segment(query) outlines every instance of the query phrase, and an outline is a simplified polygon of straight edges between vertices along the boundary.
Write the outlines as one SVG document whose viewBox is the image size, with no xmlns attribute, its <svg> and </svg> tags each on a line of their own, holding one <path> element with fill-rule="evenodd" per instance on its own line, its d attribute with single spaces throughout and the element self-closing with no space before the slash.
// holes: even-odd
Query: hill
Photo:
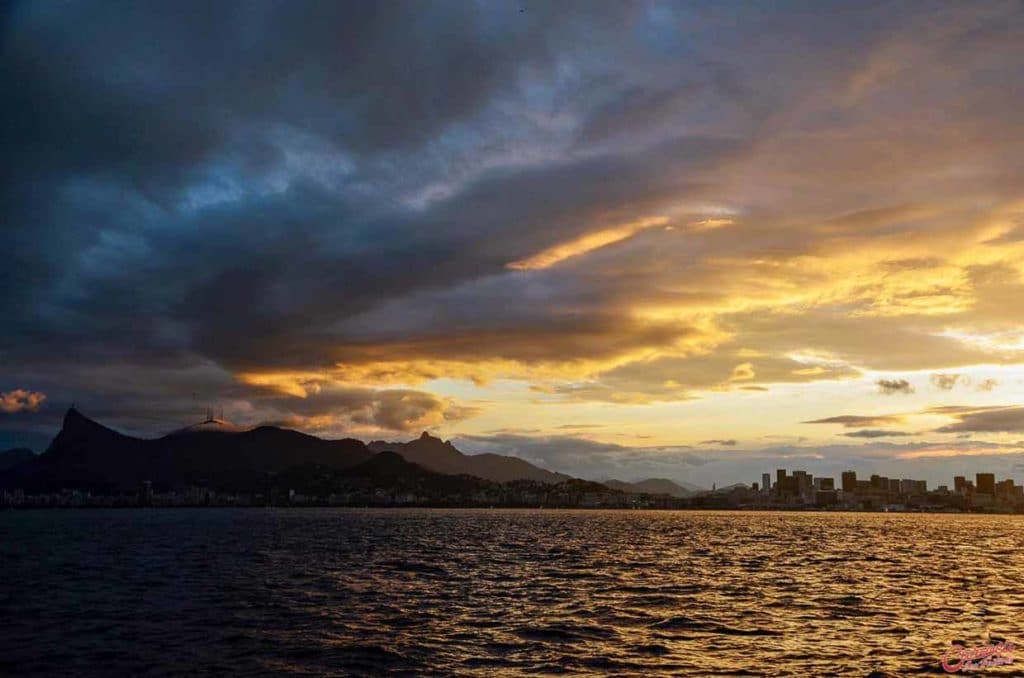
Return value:
<svg viewBox="0 0 1024 678">
<path fill-rule="evenodd" d="M 36 456 L 29 448 L 14 448 L 0 452 L 0 471 L 8 470 L 34 459 Z"/>
<path fill-rule="evenodd" d="M 625 492 L 659 495 L 666 495 L 681 498 L 689 497 L 704 490 L 696 486 L 685 483 L 681 483 L 663 478 L 653 478 L 640 481 L 628 482 L 617 480 L 609 480 L 602 483 L 608 487 Z"/>
<path fill-rule="evenodd" d="M 155 489 L 166 489 L 202 483 L 223 490 L 251 489 L 265 484 L 268 477 L 295 465 L 314 464 L 339 469 L 353 466 L 373 456 L 361 441 L 350 439 L 329 441 L 295 431 L 267 426 L 245 431 L 195 429 L 176 432 L 158 439 L 141 439 L 125 435 L 101 425 L 72 408 L 65 415 L 61 431 L 43 454 L 0 475 L 0 487 L 16 487 L 35 492 L 72 488 L 101 493 L 135 492 L 143 480 L 151 480 Z"/>
<path fill-rule="evenodd" d="M 367 446 L 373 452 L 392 451 L 398 453 L 407 460 L 435 472 L 447 474 L 466 474 L 497 482 L 507 482 L 517 480 L 531 480 L 548 484 L 560 483 L 569 480 L 571 476 L 543 469 L 519 458 L 494 454 L 467 455 L 455 448 L 450 441 L 443 441 L 424 432 L 419 438 L 405 443 L 395 442 L 373 441 Z"/>
</svg>

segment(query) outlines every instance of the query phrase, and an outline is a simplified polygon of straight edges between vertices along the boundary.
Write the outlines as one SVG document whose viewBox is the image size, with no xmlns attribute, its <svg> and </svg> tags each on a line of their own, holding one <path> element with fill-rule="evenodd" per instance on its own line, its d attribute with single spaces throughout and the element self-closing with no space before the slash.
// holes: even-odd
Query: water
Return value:
<svg viewBox="0 0 1024 678">
<path fill-rule="evenodd" d="M 980 645 L 995 637 L 1024 641 L 1024 521 L 1010 516 L 620 511 L 159 509 L 0 512 L 0 673 L 98 675 L 210 673 L 322 675 L 519 675 L 523 674 L 844 675 L 941 673 L 940 657 L 953 639 Z M 995 674 L 1021 667 L 1021 663 L 984 672 Z"/>
</svg>

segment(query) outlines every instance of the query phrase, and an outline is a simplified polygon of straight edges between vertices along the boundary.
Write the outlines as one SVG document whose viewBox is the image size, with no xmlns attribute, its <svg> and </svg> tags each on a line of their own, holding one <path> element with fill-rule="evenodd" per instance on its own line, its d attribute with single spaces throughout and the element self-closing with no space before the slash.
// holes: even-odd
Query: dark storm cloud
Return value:
<svg viewBox="0 0 1024 678">
<path fill-rule="evenodd" d="M 595 35 L 613 32 L 640 10 L 613 4 L 582 13 L 540 6 L 520 14 L 510 6 L 379 3 L 364 6 L 327 3 L 165 3 L 91 6 L 72 3 L 66 6 L 17 5 L 9 12 L 0 80 L 10 94 L 2 141 L 9 154 L 2 198 L 6 224 L 1 243 L 13 261 L 0 268 L 0 309 L 10 326 L 2 352 L 43 359 L 72 342 L 81 353 L 149 361 L 186 360 L 193 352 L 233 367 L 282 364 L 323 365 L 342 357 L 332 351 L 356 331 L 344 321 L 380 302 L 501 272 L 508 261 L 580 232 L 610 205 L 652 206 L 692 191 L 688 172 L 738 148 L 734 139 L 685 136 L 656 148 L 568 157 L 555 162 L 460 174 L 451 162 L 506 134 L 513 143 L 523 119 L 493 113 L 498 101 L 524 101 L 520 80 L 546 72 L 559 54 L 585 53 Z M 437 179 L 449 182 L 426 205 L 414 197 Z M 515 317 L 492 322 L 515 326 Z"/>
<path fill-rule="evenodd" d="M 834 292 L 799 264 L 860 246 L 857 238 L 930 226 L 935 190 L 913 190 L 923 165 L 981 192 L 962 201 L 987 206 L 1016 193 L 1018 88 L 989 86 L 961 94 L 978 73 L 997 83 L 1015 75 L 1018 24 L 1005 8 L 945 9 L 935 21 L 930 5 L 840 6 L 813 13 L 796 6 L 630 3 L 181 2 L 4 4 L 0 26 L 0 149 L 0 390 L 47 393 L 48 402 L 19 418 L 34 427 L 54 426 L 69 402 L 137 432 L 163 432 L 219 401 L 239 421 L 283 420 L 399 429 L 469 416 L 474 408 L 421 391 L 333 384 L 299 398 L 240 381 L 243 371 L 324 371 L 390 360 L 577 362 L 608 360 L 571 389 L 569 398 L 641 401 L 690 398 L 688 391 L 848 378 L 867 368 L 943 370 L 986 361 L 990 355 L 942 334 L 945 315 L 908 322 L 882 303 L 871 320 L 814 310 L 811 300 L 773 300 L 770 290 L 805 290 L 850 312 L 866 299 L 911 305 L 933 296 L 942 309 L 957 300 L 941 255 L 910 251 L 883 271 L 886 281 L 934 268 L 935 290 L 900 284 Z M 509 265 L 593 233 L 652 218 L 657 225 L 548 270 L 509 270 Z M 1007 317 L 1022 297 L 1015 268 L 971 269 L 972 308 L 986 319 Z M 920 138 L 882 123 L 916 119 L 921 111 L 950 111 L 951 125 Z M 810 367 L 789 356 L 814 348 L 843 360 Z M 863 151 L 865 138 L 885 141 L 884 166 Z M 824 262 L 820 267 L 839 278 L 862 279 L 861 273 Z M 802 314 L 765 314 L 774 303 L 804 310 Z M 978 214 L 957 212 L 949 222 L 971 225 Z M 971 112 L 949 106 L 951 96 L 972 100 Z M 989 167 L 992 176 L 961 171 Z"/>
</svg>

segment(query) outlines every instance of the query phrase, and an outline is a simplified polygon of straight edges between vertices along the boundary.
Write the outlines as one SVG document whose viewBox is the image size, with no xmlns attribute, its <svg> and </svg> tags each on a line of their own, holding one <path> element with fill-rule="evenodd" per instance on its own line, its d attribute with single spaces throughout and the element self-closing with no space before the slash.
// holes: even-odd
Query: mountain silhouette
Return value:
<svg viewBox="0 0 1024 678">
<path fill-rule="evenodd" d="M 34 491 L 52 491 L 67 488 L 113 493 L 136 491 L 143 480 L 150 480 L 157 489 L 203 484 L 226 490 L 248 490 L 265 484 L 267 478 L 293 466 L 313 464 L 335 469 L 349 468 L 373 456 L 360 440 L 325 440 L 288 429 L 265 426 L 246 431 L 194 428 L 184 429 L 156 439 L 141 439 L 125 435 L 99 424 L 72 408 L 66 413 L 61 430 L 43 454 L 4 473 L 0 478 L 0 485 Z"/>
<path fill-rule="evenodd" d="M 488 453 L 476 455 L 465 455 L 448 441 L 444 441 L 424 431 L 419 438 L 405 443 L 377 441 L 370 442 L 367 447 L 373 452 L 394 451 L 409 461 L 436 472 L 446 474 L 466 474 L 497 482 L 507 482 L 517 480 L 530 480 L 550 484 L 560 483 L 569 480 L 571 476 L 543 469 L 519 458 Z"/>
<path fill-rule="evenodd" d="M 450 475 L 434 472 L 408 461 L 398 453 L 391 451 L 382 451 L 351 467 L 340 470 L 307 464 L 290 468 L 280 475 L 279 481 L 286 486 L 311 495 L 325 496 L 333 492 L 364 492 L 384 487 L 392 493 L 410 493 L 422 498 L 434 500 L 456 496 L 468 499 L 476 492 L 490 488 L 495 485 L 489 481 L 466 475 Z"/>
<path fill-rule="evenodd" d="M 663 478 L 652 478 L 641 481 L 629 482 L 611 479 L 603 483 L 606 487 L 626 492 L 641 493 L 659 495 L 667 495 L 682 498 L 689 497 L 704 490 L 700 487 Z"/>
<path fill-rule="evenodd" d="M 36 456 L 29 448 L 15 448 L 2 451 L 0 451 L 0 471 L 6 471 L 29 461 L 34 460 Z"/>
<path fill-rule="evenodd" d="M 239 498 L 243 502 L 292 503 L 325 503 L 346 505 L 531 506 L 629 506 L 634 501 L 629 494 L 642 494 L 543 470 L 521 459 L 491 454 L 466 456 L 450 443 L 426 434 L 408 443 L 363 442 L 353 439 L 327 440 L 288 429 L 264 425 L 247 431 L 213 418 L 151 440 L 129 436 L 102 425 L 73 408 L 66 412 L 61 430 L 41 456 L 20 451 L 4 454 L 20 460 L 0 472 L 0 489 L 25 491 L 25 495 L 52 494 L 71 496 L 63 490 L 78 490 L 99 497 L 138 497 L 138 503 L 148 502 L 159 492 L 172 501 L 208 501 L 212 493 Z"/>
</svg>

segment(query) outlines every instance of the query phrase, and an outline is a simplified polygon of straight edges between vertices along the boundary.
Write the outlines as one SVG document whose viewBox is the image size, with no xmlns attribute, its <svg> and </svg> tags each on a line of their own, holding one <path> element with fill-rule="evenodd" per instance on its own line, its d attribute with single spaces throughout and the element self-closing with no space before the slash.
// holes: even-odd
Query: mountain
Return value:
<svg viewBox="0 0 1024 678">
<path fill-rule="evenodd" d="M 27 462 L 0 474 L 0 486 L 21 488 L 30 491 L 52 491 L 70 487 L 100 493 L 135 492 L 143 480 L 150 480 L 156 489 L 167 489 L 202 483 L 222 490 L 250 490 L 265 485 L 269 477 L 291 467 L 304 464 L 315 464 L 336 469 L 349 468 L 373 456 L 361 441 L 352 439 L 326 440 L 291 430 L 267 426 L 244 431 L 218 427 L 195 427 L 181 430 L 157 439 L 141 439 L 125 435 L 101 425 L 72 408 L 66 413 L 61 430 L 44 453 Z"/>
<path fill-rule="evenodd" d="M 608 487 L 625 492 L 664 495 L 683 498 L 691 496 L 704 490 L 696 486 L 685 483 L 679 483 L 665 478 L 651 478 L 642 481 L 630 482 L 615 480 L 609 480 L 602 483 Z"/>
<path fill-rule="evenodd" d="M 519 458 L 494 454 L 466 455 L 453 446 L 450 442 L 431 436 L 424 431 L 418 439 L 404 443 L 396 442 L 373 441 L 367 445 L 372 452 L 392 451 L 398 453 L 408 461 L 433 471 L 445 474 L 466 474 L 497 482 L 506 482 L 516 480 L 531 480 L 549 484 L 559 483 L 571 479 L 571 476 L 542 469 Z"/>
<path fill-rule="evenodd" d="M 245 430 L 227 421 L 210 417 L 204 421 L 185 427 L 174 432 L 169 435 L 186 435 L 194 433 L 233 433 L 242 432 Z"/>
<path fill-rule="evenodd" d="M 0 471 L 5 471 L 13 468 L 31 460 L 37 456 L 28 448 L 14 448 L 0 452 Z"/>
<path fill-rule="evenodd" d="M 474 493 L 491 488 L 494 484 L 489 481 L 466 475 L 451 475 L 434 472 L 408 461 L 396 452 L 382 451 L 351 467 L 342 470 L 326 468 L 310 464 L 292 467 L 281 474 L 278 479 L 281 484 L 302 493 L 317 496 L 326 496 L 332 493 L 365 493 L 378 489 L 385 489 L 392 493 L 409 493 L 428 500 L 437 500 L 453 497 L 470 500 Z"/>
</svg>

